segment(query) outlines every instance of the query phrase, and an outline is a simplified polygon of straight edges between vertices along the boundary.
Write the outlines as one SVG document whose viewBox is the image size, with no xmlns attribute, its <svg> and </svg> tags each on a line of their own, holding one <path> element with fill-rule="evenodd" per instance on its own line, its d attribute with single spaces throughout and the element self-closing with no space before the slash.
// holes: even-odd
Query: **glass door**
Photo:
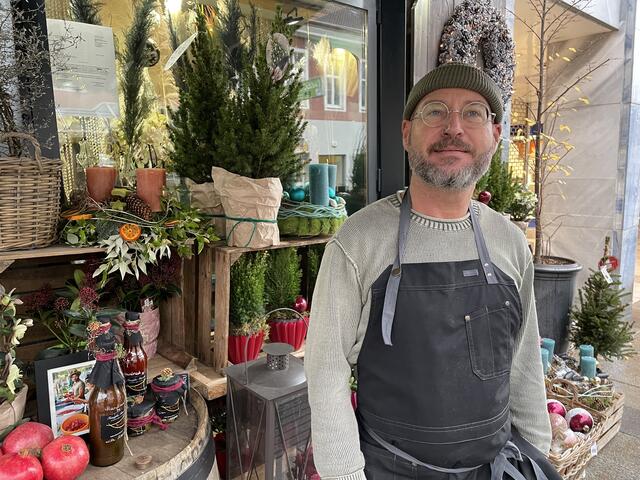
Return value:
<svg viewBox="0 0 640 480">
<path fill-rule="evenodd" d="M 375 0 L 364 1 L 292 0 L 279 3 L 288 24 L 296 28 L 293 41 L 294 57 L 304 83 L 301 96 L 303 114 L 307 123 L 299 153 L 309 163 L 331 163 L 339 166 L 335 190 L 345 198 L 349 215 L 367 204 L 371 197 L 371 174 L 377 170 L 377 159 L 375 154 L 376 132 L 375 124 L 376 112 L 375 80 L 370 78 L 377 73 L 375 39 L 370 39 L 370 29 L 375 27 Z M 275 14 L 276 2 L 267 0 L 250 2 L 242 0 L 241 7 L 247 14 L 251 3 L 256 6 L 258 18 L 272 18 Z M 306 168 L 301 182 L 308 182 Z"/>
</svg>

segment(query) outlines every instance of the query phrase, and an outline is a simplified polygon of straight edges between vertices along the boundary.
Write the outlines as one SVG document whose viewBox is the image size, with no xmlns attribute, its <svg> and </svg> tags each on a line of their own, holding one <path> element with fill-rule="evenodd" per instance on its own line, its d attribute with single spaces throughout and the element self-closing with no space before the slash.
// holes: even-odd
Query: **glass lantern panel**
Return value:
<svg viewBox="0 0 640 480">
<path fill-rule="evenodd" d="M 264 470 L 265 434 L 267 418 L 267 403 L 256 395 L 244 385 L 231 380 L 227 400 L 227 460 L 228 478 L 257 479 L 264 479 Z"/>
<path fill-rule="evenodd" d="M 310 479 L 316 472 L 314 465 L 311 444 L 311 415 L 306 388 L 305 389 L 275 401 L 274 460 L 274 479 L 287 479 L 292 478 L 297 480 Z"/>
</svg>

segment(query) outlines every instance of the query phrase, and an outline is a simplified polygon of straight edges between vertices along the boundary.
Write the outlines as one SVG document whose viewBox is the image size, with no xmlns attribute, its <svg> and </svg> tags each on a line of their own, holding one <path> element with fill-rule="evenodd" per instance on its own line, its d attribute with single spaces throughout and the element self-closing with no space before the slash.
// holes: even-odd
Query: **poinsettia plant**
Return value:
<svg viewBox="0 0 640 480">
<path fill-rule="evenodd" d="M 17 317 L 16 306 L 22 304 L 21 300 L 14 295 L 14 290 L 6 292 L 4 287 L 0 283 L 0 403 L 13 401 L 17 392 L 22 386 L 21 379 L 22 375 L 19 368 L 15 363 L 15 348 L 20 342 L 26 332 L 27 328 L 33 325 L 32 319 L 21 319 Z"/>
</svg>

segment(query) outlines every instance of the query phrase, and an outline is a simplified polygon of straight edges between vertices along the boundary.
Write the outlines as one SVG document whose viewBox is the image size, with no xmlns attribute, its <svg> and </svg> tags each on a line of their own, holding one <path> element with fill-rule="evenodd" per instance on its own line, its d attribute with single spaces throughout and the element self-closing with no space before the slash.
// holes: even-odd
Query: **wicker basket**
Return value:
<svg viewBox="0 0 640 480">
<path fill-rule="evenodd" d="M 0 143 L 10 138 L 26 140 L 33 144 L 35 152 L 35 159 L 27 157 L 0 157 L 0 251 L 34 248 L 47 246 L 55 240 L 60 206 L 61 182 L 61 161 L 42 158 L 38 142 L 32 136 L 22 133 L 5 133 L 0 136 Z"/>
<path fill-rule="evenodd" d="M 594 409 L 579 401 L 578 392 L 574 384 L 568 381 L 560 378 L 552 380 L 546 379 L 547 398 L 557 400 L 564 404 L 568 409 L 575 408 L 582 408 L 588 411 L 594 418 L 594 426 L 588 439 L 565 451 L 560 455 L 552 453 L 548 457 L 565 480 L 577 480 L 582 478 L 582 474 L 589 460 L 619 431 L 624 401 L 624 395 L 620 392 L 614 392 L 613 402 L 607 409 L 600 411 Z"/>
</svg>

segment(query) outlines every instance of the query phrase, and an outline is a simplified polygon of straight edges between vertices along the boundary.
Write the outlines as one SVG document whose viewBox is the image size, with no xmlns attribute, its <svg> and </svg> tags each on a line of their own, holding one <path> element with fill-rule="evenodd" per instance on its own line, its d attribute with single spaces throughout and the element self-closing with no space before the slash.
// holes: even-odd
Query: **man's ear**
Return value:
<svg viewBox="0 0 640 480">
<path fill-rule="evenodd" d="M 502 125 L 501 123 L 499 124 L 494 124 L 492 125 L 493 129 L 493 134 L 496 144 L 498 144 L 500 140 L 502 131 Z"/>
<path fill-rule="evenodd" d="M 403 146 L 405 150 L 408 150 L 408 147 L 410 143 L 411 130 L 411 126 L 412 122 L 408 120 L 403 120 L 401 126 L 402 132 Z"/>
</svg>

